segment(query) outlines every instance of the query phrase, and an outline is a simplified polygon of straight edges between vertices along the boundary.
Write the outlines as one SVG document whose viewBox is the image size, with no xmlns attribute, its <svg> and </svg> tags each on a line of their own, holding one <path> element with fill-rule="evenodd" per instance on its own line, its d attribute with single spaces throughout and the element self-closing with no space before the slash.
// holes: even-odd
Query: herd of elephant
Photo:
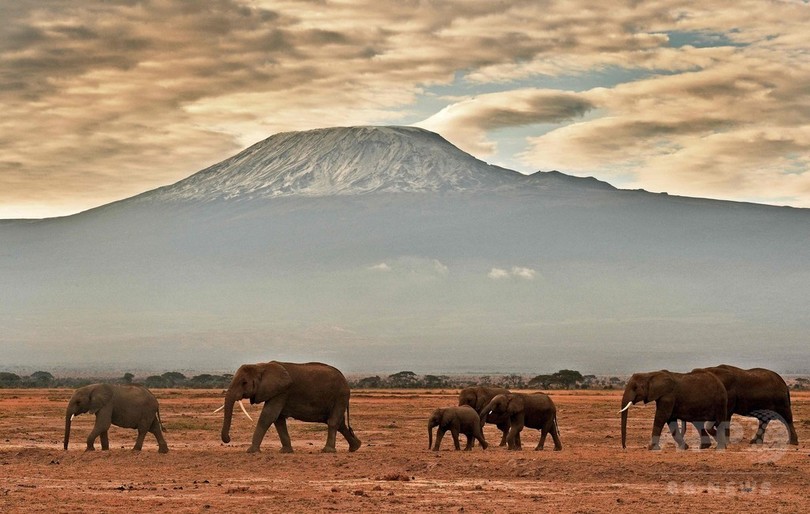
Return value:
<svg viewBox="0 0 810 514">
<path fill-rule="evenodd" d="M 621 419 L 622 447 L 626 447 L 627 408 L 638 402 L 656 402 L 656 409 L 649 449 L 660 449 L 660 435 L 666 423 L 679 447 L 685 449 L 684 434 L 688 421 L 701 433 L 701 449 L 710 447 L 713 436 L 719 449 L 726 448 L 732 414 L 756 417 L 759 421 L 758 431 L 750 443 L 762 443 L 769 420 L 780 420 L 788 428 L 789 444 L 798 445 L 798 438 L 793 424 L 789 388 L 777 373 L 763 368 L 745 370 L 729 365 L 720 366 L 696 369 L 688 373 L 674 373 L 666 370 L 634 374 L 627 383 L 622 399 Z M 257 452 L 271 423 L 276 428 L 284 454 L 293 451 L 286 423 L 287 417 L 306 422 L 326 423 L 329 430 L 323 452 L 335 452 L 336 435 L 339 431 L 348 443 L 350 453 L 362 446 L 349 423 L 350 388 L 344 376 L 337 368 L 321 363 L 290 363 L 273 361 L 268 363 L 246 364 L 237 370 L 225 395 L 224 405 L 216 411 L 224 410 L 221 440 L 230 443 L 230 426 L 235 404 L 250 418 L 241 401 L 248 398 L 251 404 L 264 403 L 247 452 Z M 471 450 L 476 439 L 485 450 L 488 446 L 482 430 L 485 423 L 494 423 L 502 433 L 500 445 L 512 450 L 521 450 L 520 433 L 525 428 L 540 430 L 540 439 L 535 450 L 542 450 L 548 433 L 552 436 L 555 452 L 562 449 L 555 404 L 545 393 L 515 393 L 503 388 L 481 386 L 465 388 L 459 394 L 458 405 L 436 409 L 428 420 L 428 448 L 438 451 L 444 434 L 451 431 L 456 451 L 460 450 L 459 437 L 463 433 L 467 439 L 466 450 Z M 112 425 L 139 430 L 134 450 L 141 450 L 146 434 L 152 432 L 158 443 L 160 453 L 168 453 L 157 400 L 150 391 L 139 385 L 95 384 L 76 389 L 66 409 L 64 449 L 68 449 L 72 418 L 88 412 L 96 416 L 95 424 L 87 438 L 87 451 L 94 450 L 95 439 L 100 438 L 102 450 L 109 450 L 108 428 Z M 433 427 L 439 427 L 433 444 Z"/>
</svg>

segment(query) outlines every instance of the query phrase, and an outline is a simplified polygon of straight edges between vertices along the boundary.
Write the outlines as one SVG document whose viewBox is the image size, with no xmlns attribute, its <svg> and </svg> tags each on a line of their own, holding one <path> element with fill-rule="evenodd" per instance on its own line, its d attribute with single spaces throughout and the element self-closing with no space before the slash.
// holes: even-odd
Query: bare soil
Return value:
<svg viewBox="0 0 810 514">
<path fill-rule="evenodd" d="M 619 427 L 620 391 L 553 391 L 564 450 L 555 453 L 549 438 L 544 451 L 533 451 L 540 433 L 529 429 L 522 433 L 524 451 L 511 452 L 497 446 L 501 434 L 490 424 L 484 430 L 491 449 L 455 452 L 448 432 L 439 453 L 427 450 L 426 420 L 435 407 L 456 404 L 456 391 L 353 391 L 350 421 L 364 446 L 353 454 L 339 435 L 337 454 L 320 453 L 326 437 L 325 425 L 288 422 L 295 454 L 280 454 L 278 437 L 271 427 L 259 454 L 246 454 L 254 425 L 236 410 L 229 445 L 220 442 L 222 415 L 211 412 L 222 404 L 222 390 L 156 390 L 171 452 L 161 456 L 150 433 L 141 453 L 132 452 L 136 431 L 113 427 L 110 431 L 110 451 L 84 452 L 85 440 L 94 418 L 86 415 L 74 419 L 70 451 L 62 451 L 64 412 L 71 390 L 0 390 L 0 512 L 261 512 L 281 509 L 288 512 L 517 512 L 529 509 L 550 512 L 744 511 L 809 512 L 810 468 L 810 393 L 793 393 L 793 408 L 801 446 L 787 447 L 785 427 L 772 422 L 764 446 L 752 447 L 747 443 L 756 428 L 753 420 L 734 417 L 730 450 L 677 450 L 668 436 L 661 452 L 646 450 L 655 406 L 631 409 L 627 450 L 621 450 Z M 687 439 L 696 449 L 697 437 L 691 428 Z M 251 414 L 258 414 L 259 406 L 249 406 Z"/>
</svg>

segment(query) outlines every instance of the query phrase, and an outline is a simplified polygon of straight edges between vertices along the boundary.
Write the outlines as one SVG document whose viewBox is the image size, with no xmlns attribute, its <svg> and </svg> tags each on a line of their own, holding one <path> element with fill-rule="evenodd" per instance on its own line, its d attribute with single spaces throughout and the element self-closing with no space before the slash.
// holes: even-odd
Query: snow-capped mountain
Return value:
<svg viewBox="0 0 810 514">
<path fill-rule="evenodd" d="M 240 363 L 274 359 L 328 361 L 347 371 L 501 371 L 548 372 L 565 368 L 601 373 L 625 373 L 641 369 L 687 369 L 722 362 L 787 370 L 806 357 L 806 335 L 810 329 L 807 292 L 810 288 L 810 211 L 618 190 L 602 182 L 543 171 L 528 176 L 487 164 L 464 153 L 437 135 L 417 128 L 351 127 L 278 134 L 177 183 L 67 218 L 0 223 L 0 362 L 36 366 L 130 363 L 163 371 L 180 368 L 234 370 Z"/>
<path fill-rule="evenodd" d="M 147 194 L 152 201 L 204 201 L 228 199 L 249 199 L 294 196 L 330 196 L 375 193 L 456 192 L 491 192 L 499 189 L 524 187 L 543 188 L 553 182 L 559 185 L 578 179 L 557 174 L 540 173 L 530 176 L 488 164 L 460 150 L 437 134 L 416 127 L 378 127 L 367 126 L 322 129 L 277 134 L 257 143 L 236 155 L 174 184 Z M 611 187 L 606 184 L 591 180 L 590 186 Z"/>
</svg>

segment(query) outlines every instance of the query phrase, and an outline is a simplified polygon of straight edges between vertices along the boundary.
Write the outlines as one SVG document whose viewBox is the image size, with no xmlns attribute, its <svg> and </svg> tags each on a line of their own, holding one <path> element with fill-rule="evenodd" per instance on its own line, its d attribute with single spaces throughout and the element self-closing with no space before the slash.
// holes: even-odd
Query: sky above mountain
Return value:
<svg viewBox="0 0 810 514">
<path fill-rule="evenodd" d="M 805 1 L 758 1 L 720 0 L 703 4 L 683 1 L 612 2 L 568 1 L 455 2 L 383 1 L 327 2 L 214 0 L 210 2 L 17 0 L 0 6 L 0 218 L 53 216 L 73 213 L 182 179 L 274 133 L 331 126 L 368 125 L 414 125 L 432 130 L 482 160 L 525 172 L 555 169 L 575 175 L 594 176 L 617 186 L 686 195 L 810 207 L 810 30 L 810 5 Z"/>
</svg>

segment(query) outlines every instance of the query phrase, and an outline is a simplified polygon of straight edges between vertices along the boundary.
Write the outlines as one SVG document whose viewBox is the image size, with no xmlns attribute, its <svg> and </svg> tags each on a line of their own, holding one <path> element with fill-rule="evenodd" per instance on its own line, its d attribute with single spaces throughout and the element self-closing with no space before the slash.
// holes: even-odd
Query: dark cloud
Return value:
<svg viewBox="0 0 810 514">
<path fill-rule="evenodd" d="M 582 146 L 566 147 L 580 154 L 603 140 L 594 130 L 610 129 L 643 154 L 646 142 L 756 127 L 804 127 L 810 111 L 806 31 L 807 11 L 783 3 L 744 10 L 730 0 L 719 0 L 707 8 L 676 0 L 624 3 L 510 1 L 506 2 L 315 2 L 255 0 L 66 2 L 61 0 L 17 0 L 0 2 L 0 150 L 5 161 L 23 164 L 27 174 L 8 167 L 0 178 L 0 203 L 11 197 L 26 176 L 50 176 L 51 181 L 32 179 L 30 189 L 58 187 L 66 196 L 88 187 L 118 197 L 181 177 L 273 132 L 331 125 L 397 122 L 430 85 L 449 85 L 448 94 L 462 97 L 425 122 L 451 139 L 455 135 L 467 142 L 467 149 L 490 155 L 495 146 L 486 131 L 544 123 L 578 126 L 566 133 Z M 659 76 L 653 85 L 634 79 L 631 87 L 579 94 L 560 91 L 526 93 L 530 80 L 556 75 L 574 76 L 600 70 L 641 68 Z M 731 34 L 747 46 L 716 48 L 670 47 L 667 36 L 673 29 L 687 33 Z M 476 92 L 496 81 L 505 101 Z M 798 145 L 805 145 L 807 136 L 791 135 Z M 602 114 L 616 118 L 599 124 Z"/>
</svg>

